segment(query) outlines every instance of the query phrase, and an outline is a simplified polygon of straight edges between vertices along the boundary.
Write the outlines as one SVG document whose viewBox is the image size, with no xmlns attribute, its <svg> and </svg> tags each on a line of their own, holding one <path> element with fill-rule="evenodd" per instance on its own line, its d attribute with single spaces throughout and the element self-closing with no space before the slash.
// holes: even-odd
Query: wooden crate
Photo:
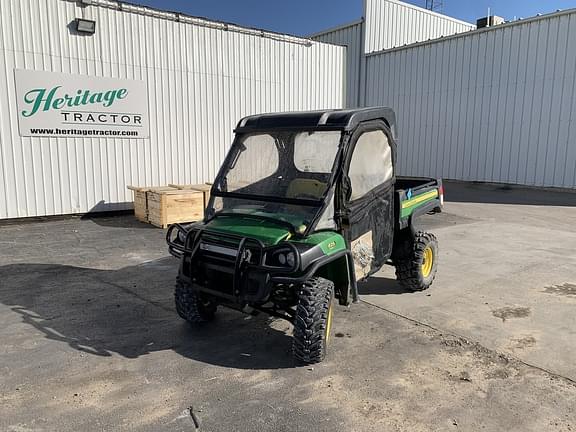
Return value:
<svg viewBox="0 0 576 432">
<path fill-rule="evenodd" d="M 204 215 L 204 192 L 192 189 L 179 189 L 171 186 L 159 187 L 140 187 L 128 186 L 128 188 L 134 192 L 134 203 L 135 215 L 138 220 L 150 223 L 155 226 L 165 228 L 170 224 L 184 222 L 191 222 L 202 219 Z"/>
<path fill-rule="evenodd" d="M 134 211 L 136 218 L 140 221 L 144 222 L 148 222 L 148 213 L 147 196 L 147 192 L 149 188 L 144 187 L 140 187 L 128 186 L 128 190 L 129 189 L 133 191 L 134 201 Z"/>
<path fill-rule="evenodd" d="M 210 192 L 212 185 L 208 183 L 203 184 L 169 184 L 169 186 L 179 189 L 184 190 L 195 190 L 203 192 L 204 196 L 204 208 L 206 208 L 208 204 L 210 197 Z"/>
</svg>

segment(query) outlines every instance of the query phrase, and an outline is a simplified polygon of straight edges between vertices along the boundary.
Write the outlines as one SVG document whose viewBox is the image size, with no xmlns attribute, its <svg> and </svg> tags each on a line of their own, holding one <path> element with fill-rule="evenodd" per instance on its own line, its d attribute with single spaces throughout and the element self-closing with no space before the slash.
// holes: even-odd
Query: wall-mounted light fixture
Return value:
<svg viewBox="0 0 576 432">
<path fill-rule="evenodd" d="M 76 18 L 75 23 L 76 21 L 76 31 L 80 33 L 89 34 L 94 34 L 95 32 L 96 22 L 92 20 L 88 20 L 80 18 Z"/>
</svg>

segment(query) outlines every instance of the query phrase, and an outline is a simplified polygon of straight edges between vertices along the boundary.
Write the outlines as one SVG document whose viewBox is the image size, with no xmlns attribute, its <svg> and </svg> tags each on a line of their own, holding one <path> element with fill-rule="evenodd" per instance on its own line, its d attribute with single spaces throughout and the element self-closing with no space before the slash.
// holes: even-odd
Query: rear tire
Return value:
<svg viewBox="0 0 576 432">
<path fill-rule="evenodd" d="M 403 246 L 403 250 L 395 264 L 397 279 L 401 286 L 410 291 L 422 291 L 428 289 L 434 280 L 437 270 L 438 246 L 438 242 L 435 236 L 430 233 L 419 231 L 414 237 L 410 237 Z"/>
<path fill-rule="evenodd" d="M 194 290 L 190 284 L 177 277 L 175 292 L 175 304 L 176 310 L 179 316 L 190 323 L 197 324 L 205 323 L 213 320 L 217 309 L 217 305 L 211 301 L 204 298 L 203 294 L 195 290 Z"/>
<path fill-rule="evenodd" d="M 298 300 L 294 322 L 293 343 L 293 355 L 297 363 L 301 365 L 307 365 L 321 362 L 325 357 L 331 329 L 333 311 L 334 283 L 321 277 L 314 277 L 300 285 L 298 292 Z"/>
</svg>

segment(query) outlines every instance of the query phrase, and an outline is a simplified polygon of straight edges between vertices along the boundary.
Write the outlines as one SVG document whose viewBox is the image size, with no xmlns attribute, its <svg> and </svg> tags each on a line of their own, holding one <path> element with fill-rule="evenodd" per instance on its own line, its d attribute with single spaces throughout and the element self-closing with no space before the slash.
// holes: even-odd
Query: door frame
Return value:
<svg viewBox="0 0 576 432">
<path fill-rule="evenodd" d="M 370 207 L 377 198 L 385 195 L 389 195 L 390 217 L 394 218 L 394 206 L 395 204 L 393 187 L 396 179 L 396 172 L 395 172 L 397 153 L 396 144 L 391 131 L 387 124 L 384 120 L 377 119 L 364 122 L 359 125 L 350 135 L 346 147 L 341 174 L 340 180 L 337 184 L 335 208 L 337 209 L 339 229 L 345 239 L 349 250 L 351 250 L 353 240 L 351 236 L 350 213 L 350 207 L 352 203 L 358 204 L 362 205 L 360 200 L 366 200 L 365 207 Z M 386 135 L 391 152 L 392 166 L 393 171 L 392 177 L 379 185 L 373 188 L 362 196 L 353 201 L 349 199 L 351 192 L 351 186 L 348 174 L 352 158 L 359 138 L 365 133 L 372 131 L 381 131 Z M 373 269 L 364 277 L 367 277 L 380 269 L 383 262 Z M 393 236 L 394 230 L 394 221 L 389 221 L 392 225 L 390 235 Z M 392 243 L 393 238 L 389 239 Z"/>
</svg>

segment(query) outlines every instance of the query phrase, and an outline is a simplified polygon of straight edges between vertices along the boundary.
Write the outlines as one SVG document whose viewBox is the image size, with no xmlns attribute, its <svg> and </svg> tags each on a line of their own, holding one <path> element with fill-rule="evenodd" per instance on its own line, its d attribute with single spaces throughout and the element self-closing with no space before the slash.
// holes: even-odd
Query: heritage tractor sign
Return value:
<svg viewBox="0 0 576 432">
<path fill-rule="evenodd" d="M 41 71 L 14 69 L 15 76 L 19 130 L 21 136 L 54 137 L 93 137 L 116 138 L 149 138 L 148 101 L 146 83 L 142 81 L 95 77 L 83 75 L 75 75 Z"/>
</svg>

